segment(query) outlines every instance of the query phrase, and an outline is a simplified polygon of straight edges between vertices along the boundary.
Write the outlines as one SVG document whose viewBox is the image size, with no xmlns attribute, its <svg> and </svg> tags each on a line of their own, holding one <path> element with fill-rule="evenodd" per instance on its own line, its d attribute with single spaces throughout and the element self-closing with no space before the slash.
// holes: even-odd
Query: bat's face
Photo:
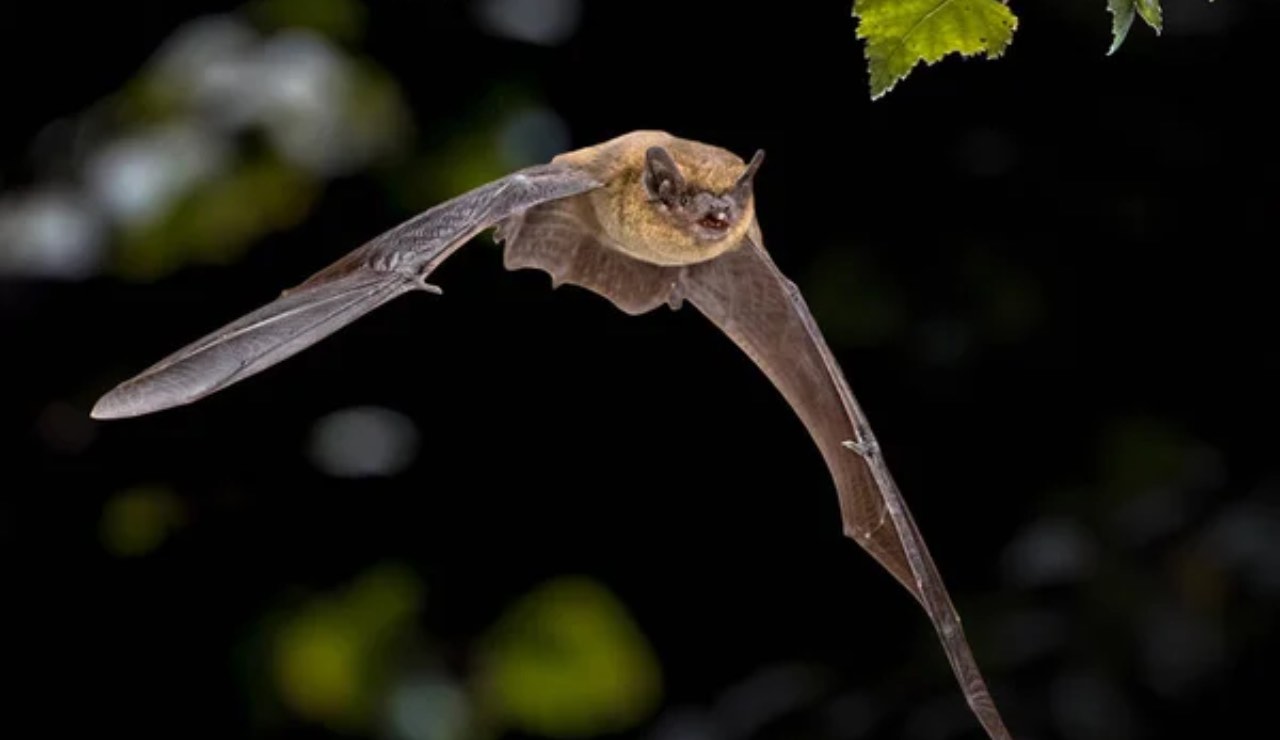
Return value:
<svg viewBox="0 0 1280 740">
<path fill-rule="evenodd" d="M 688 179 L 667 150 L 658 145 L 646 149 L 644 174 L 642 182 L 648 201 L 659 214 L 676 228 L 688 234 L 695 242 L 710 246 L 739 231 L 737 227 L 747 218 L 752 195 L 752 178 L 763 157 L 759 152 L 730 188 L 717 188 L 715 182 L 707 182 L 706 178 Z"/>
<path fill-rule="evenodd" d="M 670 263 L 687 264 L 711 259 L 736 245 L 741 239 L 754 215 L 752 204 L 752 179 L 764 155 L 760 151 L 744 169 L 740 159 L 735 165 L 723 163 L 703 152 L 684 151 L 687 145 L 674 151 L 685 160 L 684 167 L 664 146 L 650 146 L 645 151 L 642 175 L 633 187 L 642 189 L 641 197 L 648 211 L 647 243 L 633 246 L 652 253 L 650 260 Z"/>
</svg>

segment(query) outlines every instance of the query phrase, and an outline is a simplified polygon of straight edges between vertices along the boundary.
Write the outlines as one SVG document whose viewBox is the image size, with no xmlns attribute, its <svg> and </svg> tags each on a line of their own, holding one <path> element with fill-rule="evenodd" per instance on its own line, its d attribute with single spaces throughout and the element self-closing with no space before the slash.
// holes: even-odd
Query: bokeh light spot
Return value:
<svg viewBox="0 0 1280 740">
<path fill-rule="evenodd" d="M 388 722 L 390 734 L 394 740 L 459 740 L 465 736 L 470 709 L 466 692 L 443 676 L 409 676 L 393 688 L 388 701 Z"/>
<path fill-rule="evenodd" d="M 564 43 L 576 32 L 580 22 L 582 10 L 580 0 L 479 0 L 475 6 L 479 25 L 491 34 L 536 45 L 554 46 Z"/>
<path fill-rule="evenodd" d="M 544 107 L 533 107 L 517 113 L 508 120 L 501 130 L 499 145 L 503 159 L 511 169 L 515 169 L 545 162 L 570 148 L 570 140 L 567 123 L 554 111 Z"/>
<path fill-rule="evenodd" d="M 23 194 L 10 195 L 0 199 L 0 273 L 46 278 L 75 279 L 86 277 L 97 269 L 104 249 L 105 227 L 103 220 L 89 201 L 73 193 L 61 190 L 41 190 Z"/>
<path fill-rule="evenodd" d="M 419 436 L 416 426 L 409 418 L 393 410 L 372 406 L 360 406 L 336 411 L 319 419 L 313 427 L 310 444 L 310 458 L 317 468 L 334 477 L 355 478 L 395 475 L 405 470 L 413 461 L 417 453 Z"/>
<path fill-rule="evenodd" d="M 117 557 L 135 557 L 145 555 L 159 547 L 182 522 L 183 516 L 181 502 L 170 490 L 160 487 L 138 487 L 119 492 L 108 499 L 104 506 L 100 521 L 100 538 L 105 549 Z"/>
</svg>

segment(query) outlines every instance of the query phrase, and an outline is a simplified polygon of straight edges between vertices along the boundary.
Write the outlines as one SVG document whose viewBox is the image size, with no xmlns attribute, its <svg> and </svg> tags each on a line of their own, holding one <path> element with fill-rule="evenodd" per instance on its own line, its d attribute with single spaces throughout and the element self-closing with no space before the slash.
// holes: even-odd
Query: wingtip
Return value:
<svg viewBox="0 0 1280 740">
<path fill-rule="evenodd" d="M 132 386 L 132 381 L 118 386 L 105 394 L 99 399 L 90 411 L 90 417 L 96 420 L 111 420 L 136 417 L 156 412 L 175 405 L 182 402 L 154 396 L 140 396 Z"/>
<path fill-rule="evenodd" d="M 122 418 L 130 416 L 116 398 L 114 392 L 109 392 L 99 399 L 90 411 L 90 417 L 96 420 L 109 420 Z"/>
</svg>

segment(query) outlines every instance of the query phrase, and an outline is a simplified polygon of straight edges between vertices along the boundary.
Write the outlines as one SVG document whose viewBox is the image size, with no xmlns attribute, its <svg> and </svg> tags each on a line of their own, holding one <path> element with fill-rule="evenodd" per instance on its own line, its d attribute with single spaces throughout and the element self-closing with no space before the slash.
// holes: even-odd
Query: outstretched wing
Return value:
<svg viewBox="0 0 1280 740">
<path fill-rule="evenodd" d="M 758 226 L 754 228 L 739 247 L 711 261 L 686 268 L 679 285 L 683 296 L 730 337 L 767 375 L 803 421 L 823 455 L 837 486 L 845 534 L 863 546 L 918 599 L 934 624 L 954 672 L 975 715 L 993 740 L 1009 737 L 963 634 L 960 620 L 922 538 L 884 462 L 865 417 L 796 286 L 783 276 L 764 249 Z"/>
<path fill-rule="evenodd" d="M 457 248 L 485 229 L 543 202 L 566 198 L 600 187 L 600 183 L 579 169 L 562 165 L 544 165 L 521 170 L 434 207 L 370 241 L 265 306 L 183 348 L 102 396 L 90 414 L 99 419 L 135 416 L 189 403 L 263 370 L 308 347 L 397 296 L 416 289 L 435 290 L 425 282 L 428 275 Z"/>
<path fill-rule="evenodd" d="M 683 267 L 662 267 L 641 262 L 599 243 L 600 231 L 589 211 L 568 200 L 535 208 L 502 224 L 497 235 L 506 242 L 505 262 L 508 268 L 533 267 L 550 273 L 554 284 L 573 283 L 601 295 L 629 314 L 644 313 L 665 304 L 677 309 L 685 299 L 693 304 L 744 351 L 774 383 L 808 429 L 830 469 L 838 491 L 845 533 L 869 551 L 924 607 L 939 634 L 946 655 L 974 713 L 993 740 L 1010 738 L 968 646 L 956 611 L 921 536 L 885 464 L 866 419 L 797 288 L 781 274 L 764 249 L 756 223 L 740 246 L 710 261 Z"/>
</svg>

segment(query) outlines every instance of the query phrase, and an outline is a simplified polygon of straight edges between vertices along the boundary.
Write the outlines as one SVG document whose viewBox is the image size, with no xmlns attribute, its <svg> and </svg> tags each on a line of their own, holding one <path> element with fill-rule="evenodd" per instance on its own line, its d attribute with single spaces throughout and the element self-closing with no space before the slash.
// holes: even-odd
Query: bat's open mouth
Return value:
<svg viewBox="0 0 1280 740">
<path fill-rule="evenodd" d="M 720 231 L 726 230 L 730 224 L 730 220 L 727 214 L 722 212 L 714 212 L 704 215 L 698 222 L 702 227 Z"/>
</svg>

